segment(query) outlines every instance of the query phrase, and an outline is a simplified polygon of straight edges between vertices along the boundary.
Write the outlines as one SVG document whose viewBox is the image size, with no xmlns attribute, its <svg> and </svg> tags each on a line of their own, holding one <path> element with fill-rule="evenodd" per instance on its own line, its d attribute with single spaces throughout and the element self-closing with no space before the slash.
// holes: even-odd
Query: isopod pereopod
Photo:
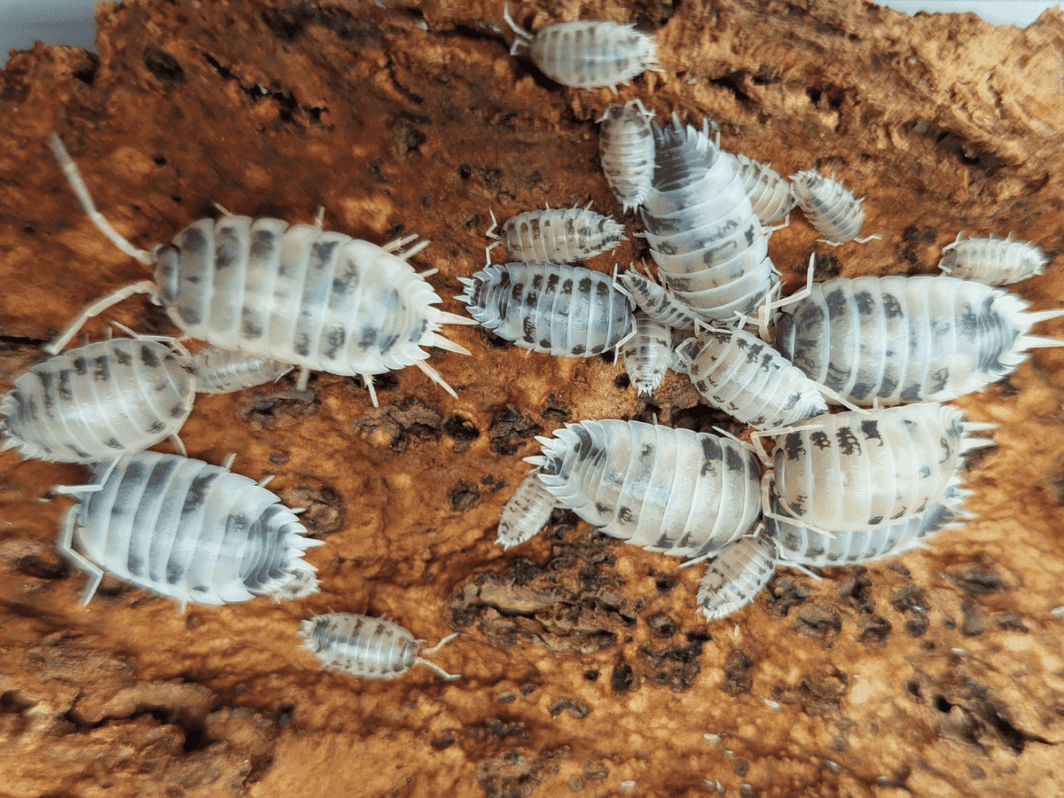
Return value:
<svg viewBox="0 0 1064 798">
<path fill-rule="evenodd" d="M 263 358 L 236 351 L 228 350 L 215 346 L 207 346 L 193 354 L 193 368 L 196 380 L 196 391 L 202 393 L 224 393 L 233 392 L 275 381 L 292 370 L 293 366 L 267 358 Z"/>
<path fill-rule="evenodd" d="M 796 202 L 812 225 L 832 244 L 840 244 L 855 238 L 860 231 L 864 220 L 864 212 L 858 199 L 839 182 L 811 170 L 805 170 L 790 176 L 792 193 Z"/>
<path fill-rule="evenodd" d="M 655 148 L 653 130 L 650 120 L 653 116 L 637 97 L 624 105 L 611 104 L 598 121 L 602 124 L 600 135 L 600 161 L 607 180 L 625 211 L 637 208 L 643 201 L 650 189 L 655 166 Z"/>
<path fill-rule="evenodd" d="M 773 575 L 778 559 L 776 542 L 763 532 L 755 536 L 745 536 L 733 541 L 722 548 L 715 558 L 708 566 L 697 595 L 698 608 L 709 621 L 724 617 L 736 611 L 752 601 Z"/>
<path fill-rule="evenodd" d="M 302 621 L 300 633 L 305 645 L 326 668 L 345 672 L 360 678 L 391 679 L 403 674 L 413 666 L 419 664 L 428 667 L 447 680 L 458 679 L 460 675 L 446 672 L 436 664 L 422 658 L 418 653 L 432 653 L 456 637 L 458 633 L 451 634 L 429 649 L 420 650 L 420 644 L 407 629 L 389 620 L 342 612 L 331 612 Z"/>
<path fill-rule="evenodd" d="M 538 533 L 547 523 L 555 506 L 554 497 L 546 488 L 538 477 L 538 469 L 532 469 L 521 481 L 510 499 L 503 508 L 497 530 L 497 542 L 506 549 L 524 542 Z"/>
<path fill-rule="evenodd" d="M 592 257 L 614 248 L 623 240 L 624 227 L 613 220 L 585 208 L 565 208 L 519 213 L 502 224 L 499 240 L 488 246 L 487 252 L 499 244 L 503 245 L 516 260 L 527 263 L 568 263 Z M 496 224 L 487 233 L 492 238 Z"/>
<path fill-rule="evenodd" d="M 963 233 L 959 233 L 956 240 L 943 249 L 942 257 L 938 265 L 941 270 L 952 276 L 993 285 L 1011 284 L 1042 273 L 1049 259 L 1040 248 L 1032 243 L 1012 239 L 1010 234 L 1005 240 L 992 237 L 962 239 Z"/>
</svg>

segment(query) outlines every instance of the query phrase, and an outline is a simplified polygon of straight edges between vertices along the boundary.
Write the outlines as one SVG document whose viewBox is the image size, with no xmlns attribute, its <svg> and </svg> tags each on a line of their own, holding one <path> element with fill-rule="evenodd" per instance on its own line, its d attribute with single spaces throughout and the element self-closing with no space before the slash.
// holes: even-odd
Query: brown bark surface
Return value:
<svg viewBox="0 0 1064 798">
<path fill-rule="evenodd" d="M 216 463 L 235 450 L 237 471 L 271 483 L 290 506 L 306 506 L 309 529 L 328 543 L 308 553 L 323 579 L 323 592 L 304 601 L 174 609 L 174 603 L 108 579 L 86 610 L 77 601 L 86 580 L 55 554 L 56 529 L 70 499 L 43 501 L 50 486 L 84 481 L 81 468 L 0 457 L 0 786 L 8 796 L 410 796 L 705 795 L 719 782 L 729 796 L 1047 796 L 1061 793 L 1064 688 L 1059 587 L 1064 576 L 1064 350 L 1041 350 L 1003 383 L 958 401 L 971 420 L 997 422 L 996 447 L 976 458 L 967 474 L 975 519 L 899 560 L 862 569 L 827 569 L 821 581 L 784 569 L 751 607 L 708 625 L 694 609 L 701 569 L 602 536 L 564 512 L 536 539 L 506 554 L 493 543 L 498 515 L 544 435 L 568 420 L 621 416 L 744 433 L 742 426 L 699 405 L 684 379 L 671 374 L 650 404 L 637 398 L 610 358 L 570 359 L 525 353 L 473 327 L 448 331 L 473 357 L 435 351 L 430 361 L 459 392 L 455 401 L 412 367 L 381 380 L 377 410 L 357 380 L 318 373 L 303 394 L 291 380 L 234 395 L 200 396 L 181 435 L 191 455 Z M 662 68 L 613 93 L 565 89 L 544 78 L 525 57 L 511 57 L 501 3 L 448 0 L 384 9 L 373 3 L 132 1 L 97 6 L 99 54 L 45 45 L 12 57 L 0 80 L 0 375 L 8 384 L 90 300 L 145 276 L 145 269 L 107 243 L 82 212 L 44 143 L 55 129 L 79 164 L 99 208 L 135 244 L 149 248 L 215 208 L 305 222 L 323 205 L 328 228 L 379 244 L 413 230 L 433 243 L 414 259 L 454 313 L 460 278 L 481 268 L 489 208 L 502 218 L 524 210 L 585 204 L 622 218 L 598 165 L 598 119 L 609 102 L 638 97 L 661 118 L 714 116 L 726 147 L 772 163 L 783 174 L 816 166 L 865 196 L 867 243 L 828 248 L 797 212 L 769 249 L 792 291 L 816 250 L 819 276 L 934 272 L 940 250 L 961 231 L 1034 240 L 1054 259 L 1047 273 L 1016 289 L 1038 310 L 1064 305 L 1061 134 L 1064 124 L 1064 14 L 1052 10 L 1028 29 L 996 28 L 971 15 L 908 16 L 853 0 L 579 3 L 510 4 L 516 19 L 534 29 L 573 18 L 631 20 L 656 36 Z M 462 632 L 432 659 L 463 677 L 448 684 L 422 667 L 392 681 L 367 681 L 322 670 L 295 637 L 300 619 L 329 610 L 386 615 L 430 641 Z M 113 318 L 146 333 L 173 331 L 163 312 L 136 296 L 87 326 L 95 338 Z M 631 214 L 627 244 L 587 265 L 604 271 L 649 256 Z M 1064 338 L 1064 320 L 1038 330 Z"/>
</svg>

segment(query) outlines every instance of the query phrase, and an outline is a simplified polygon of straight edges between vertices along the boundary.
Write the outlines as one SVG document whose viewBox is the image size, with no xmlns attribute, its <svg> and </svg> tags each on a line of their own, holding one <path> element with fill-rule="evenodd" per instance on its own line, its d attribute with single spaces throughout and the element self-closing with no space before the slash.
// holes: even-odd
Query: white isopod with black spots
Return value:
<svg viewBox="0 0 1064 798">
<path fill-rule="evenodd" d="M 542 446 L 542 454 L 524 459 L 541 469 L 539 477 L 561 508 L 572 509 L 579 517 L 608 534 L 653 551 L 660 551 L 671 555 L 697 557 L 717 551 L 731 541 L 752 531 L 761 510 L 759 464 L 749 448 L 712 434 L 629 421 L 608 419 L 567 424 L 550 438 L 536 437 Z"/>
<path fill-rule="evenodd" d="M 4 436 L 3 450 L 15 448 L 22 457 L 73 463 L 93 463 L 139 452 L 171 436 L 180 449 L 176 434 L 191 412 L 195 391 L 188 352 L 174 339 L 135 338 L 100 341 L 72 349 L 39 362 L 15 380 L 13 388 L 0 401 L 0 434 Z"/>
<path fill-rule="evenodd" d="M 947 276 L 904 276 L 841 278 L 813 284 L 801 300 L 786 302 L 777 319 L 776 347 L 791 362 L 818 383 L 860 406 L 883 405 L 923 401 L 946 401 L 979 389 L 1010 374 L 1028 357 L 1027 348 L 1060 346 L 1063 342 L 1028 334 L 1035 323 L 1062 315 L 1064 311 L 1027 312 L 1027 302 L 1005 290 Z"/>
<path fill-rule="evenodd" d="M 763 532 L 757 535 L 742 537 L 724 546 L 707 568 L 697 595 L 697 605 L 708 621 L 724 617 L 738 610 L 752 601 L 768 583 L 774 572 L 779 558 L 776 542 Z"/>
<path fill-rule="evenodd" d="M 515 24 L 505 5 L 504 19 L 517 36 L 510 51 L 513 56 L 522 48 L 527 48 L 532 61 L 548 77 L 563 85 L 576 88 L 614 87 L 618 84 L 625 83 L 645 71 L 658 69 L 655 41 L 652 37 L 635 29 L 634 25 L 598 20 L 583 20 L 550 24 L 534 35 Z"/>
<path fill-rule="evenodd" d="M 62 555 L 91 576 L 81 601 L 87 605 L 106 571 L 122 580 L 184 604 L 189 601 L 212 605 L 242 602 L 260 595 L 299 597 L 318 591 L 313 566 L 301 559 L 305 550 L 325 543 L 307 537 L 296 515 L 279 501 L 276 495 L 251 479 L 200 460 L 145 451 L 93 466 L 91 481 L 85 486 L 58 488 L 57 492 L 78 494 L 78 503 L 65 515 L 58 545 Z M 293 581 L 305 586 L 296 596 L 290 590 Z"/>
<path fill-rule="evenodd" d="M 151 253 L 138 249 L 120 235 L 96 209 L 76 166 L 55 133 L 48 142 L 92 222 L 117 246 L 131 256 L 155 268 L 155 281 L 142 281 L 122 289 L 88 307 L 68 330 L 46 349 L 57 353 L 87 318 L 134 293 L 146 293 L 165 308 L 172 321 L 188 335 L 225 348 L 301 366 L 299 387 L 304 389 L 311 369 L 347 376 L 362 375 L 376 405 L 371 376 L 414 364 L 452 395 L 456 394 L 427 362 L 429 346 L 469 354 L 438 332 L 443 324 L 470 324 L 468 320 L 433 307 L 441 300 L 428 282 L 405 260 L 427 245 L 425 241 L 400 251 L 416 237 L 397 240 L 384 248 L 312 225 L 290 225 L 283 220 L 232 215 L 196 221 L 175 235 L 171 245 L 157 245 Z"/>
<path fill-rule="evenodd" d="M 711 329 L 685 341 L 677 347 L 677 356 L 695 388 L 705 400 L 743 422 L 760 429 L 788 426 L 807 418 L 826 413 L 828 408 L 819 386 L 766 343 L 754 336 L 741 330 Z"/>
<path fill-rule="evenodd" d="M 589 357 L 617 347 L 633 333 L 633 316 L 629 297 L 615 286 L 609 275 L 574 266 L 548 263 L 511 263 L 490 265 L 468 278 L 459 278 L 466 290 L 457 298 L 466 303 L 469 312 L 476 321 L 499 336 L 523 348 L 562 356 Z"/>
<path fill-rule="evenodd" d="M 228 350 L 215 346 L 207 346 L 193 354 L 193 368 L 196 380 L 196 391 L 202 393 L 229 393 L 275 381 L 291 371 L 293 366 L 267 358 L 263 358 L 237 351 Z"/>
<path fill-rule="evenodd" d="M 419 643 L 407 629 L 389 620 L 342 612 L 331 612 L 302 621 L 300 633 L 305 645 L 326 668 L 345 672 L 360 678 L 383 679 L 395 678 L 418 664 L 428 667 L 447 680 L 458 679 L 459 675 L 446 672 L 436 664 L 422 658 L 418 653 L 432 653 L 457 636 L 457 632 L 445 637 L 434 647 L 422 650 Z"/>
<path fill-rule="evenodd" d="M 602 125 L 600 135 L 600 159 L 603 171 L 609 184 L 626 212 L 641 205 L 651 187 L 655 162 L 655 147 L 653 130 L 650 120 L 653 116 L 637 97 L 624 105 L 610 104 L 599 121 Z"/>
<path fill-rule="evenodd" d="M 551 209 L 525 212 L 510 218 L 502 225 L 498 240 L 486 248 L 490 265 L 490 250 L 501 243 L 516 260 L 527 263 L 568 263 L 592 257 L 614 248 L 623 240 L 624 226 L 587 208 Z M 494 237 L 494 223 L 487 233 L 489 237 Z"/>
<path fill-rule="evenodd" d="M 673 329 L 680 330 L 690 330 L 709 325 L 685 302 L 647 276 L 641 274 L 634 268 L 628 271 L 618 274 L 616 279 L 632 298 L 638 308 L 651 318 Z"/>
<path fill-rule="evenodd" d="M 674 362 L 672 346 L 672 329 L 641 311 L 637 311 L 634 316 L 634 334 L 621 348 L 625 369 L 632 384 L 640 395 L 650 395 L 660 384 L 667 370 Z"/>
<path fill-rule="evenodd" d="M 942 500 L 969 450 L 993 444 L 989 439 L 970 437 L 973 431 L 987 429 L 987 425 L 967 423 L 960 409 L 932 402 L 866 411 L 851 411 L 817 416 L 790 430 L 780 430 L 773 455 L 773 471 L 765 478 L 774 483 L 772 489 L 783 509 L 783 521 L 797 522 L 824 532 L 865 532 L 911 519 Z"/>
<path fill-rule="evenodd" d="M 789 214 L 795 203 L 790 184 L 770 166 L 740 153 L 728 153 L 734 162 L 736 171 L 750 200 L 754 212 L 765 226 L 770 226 L 784 220 Z"/>
<path fill-rule="evenodd" d="M 792 193 L 796 202 L 812 225 L 833 244 L 839 244 L 855 239 L 863 226 L 864 214 L 860 201 L 839 182 L 811 170 L 805 170 L 790 176 Z"/>
<path fill-rule="evenodd" d="M 1048 258 L 1040 248 L 1032 243 L 1012 239 L 1010 234 L 1005 240 L 992 237 L 962 239 L 962 233 L 958 233 L 957 240 L 943 248 L 942 257 L 938 265 L 941 270 L 952 276 L 993 285 L 1012 284 L 1043 273 Z"/>
<path fill-rule="evenodd" d="M 534 536 L 546 525 L 556 504 L 553 496 L 540 481 L 538 469 L 532 469 L 522 480 L 510 499 L 503 508 L 497 530 L 497 542 L 506 549 L 524 542 Z"/>
</svg>

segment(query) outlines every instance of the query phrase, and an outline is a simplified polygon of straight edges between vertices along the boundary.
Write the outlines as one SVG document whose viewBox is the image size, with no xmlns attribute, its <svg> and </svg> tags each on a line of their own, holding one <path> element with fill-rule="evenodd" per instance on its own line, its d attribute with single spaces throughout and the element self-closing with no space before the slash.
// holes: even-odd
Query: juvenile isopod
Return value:
<svg viewBox="0 0 1064 798">
<path fill-rule="evenodd" d="M 634 268 L 619 274 L 616 279 L 632 298 L 638 308 L 651 318 L 673 329 L 680 330 L 696 329 L 701 326 L 707 326 L 705 321 L 686 303 L 647 276 L 642 275 Z"/>
<path fill-rule="evenodd" d="M 742 422 L 760 429 L 788 426 L 810 417 L 826 413 L 828 408 L 819 386 L 766 343 L 754 336 L 741 330 L 711 329 L 680 344 L 677 349 L 677 356 L 695 388 L 708 403 L 723 410 Z"/>
<path fill-rule="evenodd" d="M 488 236 L 500 239 L 487 247 L 486 253 L 501 243 L 516 260 L 527 263 L 568 263 L 592 257 L 614 248 L 623 240 L 624 226 L 587 208 L 568 208 L 526 212 L 518 214 L 504 223 L 498 236 L 494 235 L 495 224 L 488 230 Z"/>
<path fill-rule="evenodd" d="M 858 199 L 839 182 L 811 170 L 805 170 L 790 176 L 792 193 L 796 202 L 812 225 L 832 244 L 840 244 L 855 238 L 860 231 L 864 220 L 864 212 Z"/>
<path fill-rule="evenodd" d="M 660 384 L 668 368 L 673 364 L 672 333 L 670 328 L 641 311 L 637 311 L 634 316 L 634 334 L 621 348 L 625 369 L 632 384 L 640 395 L 650 395 Z"/>
<path fill-rule="evenodd" d="M 752 208 L 762 224 L 768 227 L 784 220 L 789 214 L 795 203 L 790 184 L 769 165 L 739 153 L 729 154 L 734 162 L 735 169 L 751 202 Z"/>
<path fill-rule="evenodd" d="M 135 338 L 106 340 L 81 346 L 43 360 L 15 380 L 14 387 L 0 401 L 0 434 L 4 436 L 3 450 L 15 447 L 22 457 L 62 462 L 93 463 L 139 452 L 171 436 L 180 449 L 176 435 L 191 411 L 195 392 L 188 352 L 174 339 Z"/>
<path fill-rule="evenodd" d="M 727 616 L 751 602 L 770 580 L 775 570 L 778 558 L 776 542 L 763 532 L 755 536 L 742 537 L 724 546 L 709 565 L 701 583 L 697 596 L 697 605 L 708 621 Z"/>
<path fill-rule="evenodd" d="M 776 348 L 812 379 L 860 406 L 925 401 L 946 401 L 979 389 L 1008 375 L 1028 357 L 1027 348 L 1062 345 L 1058 340 L 1028 334 L 1034 323 L 1061 315 L 1064 311 L 1027 312 L 1027 302 L 1005 290 L 947 276 L 919 275 L 836 279 L 812 285 L 803 299 L 785 304 L 777 319 Z"/>
<path fill-rule="evenodd" d="M 993 285 L 1012 284 L 1042 273 L 1049 259 L 1040 248 L 1032 243 L 1012 239 L 1010 234 L 1005 240 L 992 237 L 962 239 L 963 233 L 959 233 L 956 240 L 943 249 L 942 257 L 938 265 L 941 270 L 952 276 Z"/>
<path fill-rule="evenodd" d="M 497 530 L 497 542 L 506 549 L 524 542 L 538 533 L 547 523 L 555 506 L 554 497 L 546 488 L 538 477 L 538 469 L 532 469 L 522 480 L 510 499 L 503 508 Z"/>
<path fill-rule="evenodd" d="M 699 556 L 713 552 L 750 531 L 759 518 L 761 505 L 758 461 L 749 449 L 729 439 L 706 433 L 629 421 L 610 419 L 566 424 L 550 438 L 538 437 L 543 453 L 525 460 L 540 468 L 539 478 L 562 508 L 572 509 L 578 516 L 605 533 L 653 551 L 661 551 L 674 556 Z"/>
<path fill-rule="evenodd" d="M 304 389 L 311 369 L 347 376 L 362 375 L 376 406 L 371 376 L 413 364 L 452 395 L 456 394 L 427 362 L 429 346 L 469 354 L 438 332 L 443 324 L 470 324 L 469 320 L 434 308 L 440 300 L 428 282 L 406 260 L 428 244 L 422 241 L 402 251 L 416 236 L 396 240 L 384 248 L 312 225 L 292 225 L 277 219 L 231 215 L 197 221 L 175 235 L 171 245 L 157 245 L 151 253 L 137 248 L 120 235 L 96 209 L 73 160 L 55 133 L 49 144 L 90 219 L 109 240 L 132 257 L 155 268 L 154 281 L 142 281 L 118 290 L 90 306 L 46 351 L 58 352 L 88 318 L 134 293 L 149 293 L 152 301 L 165 307 L 172 321 L 188 335 L 225 348 L 301 366 L 299 387 Z"/>
<path fill-rule="evenodd" d="M 88 485 L 56 489 L 79 497 L 64 517 L 58 548 L 63 556 L 91 576 L 81 601 L 87 605 L 100 583 L 104 572 L 152 592 L 175 599 L 183 606 L 188 601 L 211 605 L 242 602 L 260 595 L 293 597 L 289 586 L 297 580 L 306 587 L 299 596 L 317 592 L 317 580 L 299 573 L 313 574 L 315 568 L 301 558 L 305 550 L 324 543 L 307 537 L 295 514 L 281 503 L 277 496 L 249 478 L 200 460 L 146 451 L 95 465 Z"/>
<path fill-rule="evenodd" d="M 626 83 L 644 71 L 658 69 L 654 39 L 649 35 L 636 30 L 633 24 L 621 24 L 610 21 L 586 20 L 558 23 L 549 25 L 533 35 L 516 24 L 509 14 L 508 6 L 504 6 L 504 19 L 517 36 L 511 48 L 511 55 L 516 55 L 520 49 L 527 48 L 532 61 L 548 77 L 563 85 L 576 88 L 614 87 L 618 84 Z"/>
<path fill-rule="evenodd" d="M 292 370 L 293 366 L 267 358 L 263 358 L 236 351 L 228 350 L 215 346 L 208 346 L 196 352 L 192 358 L 196 384 L 196 391 L 202 393 L 229 393 L 275 381 Z"/>
<path fill-rule="evenodd" d="M 447 680 L 457 679 L 460 675 L 446 672 L 436 664 L 422 658 L 418 653 L 432 653 L 456 637 L 457 633 L 445 637 L 434 647 L 422 650 L 419 643 L 407 629 L 389 620 L 342 612 L 331 612 L 302 621 L 300 634 L 305 645 L 326 668 L 345 672 L 360 678 L 393 679 L 418 664 L 428 667 Z"/>
<path fill-rule="evenodd" d="M 522 348 L 559 355 L 576 357 L 597 355 L 616 347 L 633 333 L 633 317 L 628 295 L 616 288 L 609 275 L 579 267 L 547 263 L 511 263 L 490 265 L 468 278 L 459 278 L 466 290 L 457 298 L 467 304 L 470 315 L 481 325 Z"/>
<path fill-rule="evenodd" d="M 653 130 L 650 120 L 653 116 L 637 97 L 624 105 L 610 104 L 599 121 L 602 125 L 600 133 L 600 161 L 607 180 L 625 211 L 636 208 L 642 203 L 650 189 L 655 166 L 655 148 Z"/>
</svg>

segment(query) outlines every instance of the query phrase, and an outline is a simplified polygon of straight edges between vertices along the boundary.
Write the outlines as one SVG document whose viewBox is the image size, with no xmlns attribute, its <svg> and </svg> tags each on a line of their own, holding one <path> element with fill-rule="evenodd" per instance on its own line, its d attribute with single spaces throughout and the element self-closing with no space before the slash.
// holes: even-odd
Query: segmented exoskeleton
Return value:
<svg viewBox="0 0 1064 798">
<path fill-rule="evenodd" d="M 539 469 L 532 469 L 521 481 L 510 499 L 503 508 L 497 530 L 497 542 L 506 549 L 524 542 L 538 533 L 547 523 L 555 506 L 554 497 L 546 488 L 538 477 Z"/>
<path fill-rule="evenodd" d="M 805 170 L 790 176 L 792 193 L 796 202 L 812 225 L 832 244 L 840 244 L 855 238 L 860 231 L 864 220 L 864 212 L 858 199 L 839 182 L 811 170 Z"/>
<path fill-rule="evenodd" d="M 569 263 L 592 257 L 614 248 L 623 240 L 624 227 L 611 219 L 585 208 L 549 209 L 521 213 L 509 219 L 502 225 L 499 240 L 487 247 L 488 261 L 490 265 L 490 250 L 501 243 L 516 260 L 527 263 Z M 493 238 L 494 223 L 487 233 Z"/>
<path fill-rule="evenodd" d="M 707 621 L 727 616 L 751 602 L 770 580 L 775 570 L 778 559 L 776 542 L 762 531 L 757 536 L 744 536 L 724 546 L 709 565 L 700 585 L 697 597 L 698 608 L 706 617 Z"/>
<path fill-rule="evenodd" d="M 193 354 L 193 369 L 196 381 L 196 391 L 202 393 L 229 393 L 275 381 L 292 370 L 293 366 L 267 358 L 262 358 L 241 352 L 228 350 L 215 346 L 207 346 Z"/>
<path fill-rule="evenodd" d="M 769 227 L 784 220 L 789 214 L 795 203 L 790 184 L 770 166 L 740 153 L 727 153 L 733 159 L 736 171 L 751 202 L 752 208 L 764 226 Z"/>
<path fill-rule="evenodd" d="M 634 334 L 621 348 L 625 369 L 638 394 L 650 395 L 660 384 L 668 368 L 673 364 L 672 333 L 670 328 L 641 311 L 634 313 Z"/>
<path fill-rule="evenodd" d="M 600 161 L 607 180 L 625 211 L 637 208 L 643 201 L 651 187 L 655 163 L 655 149 L 653 129 L 650 120 L 653 116 L 637 97 L 624 105 L 610 104 L 599 121 L 602 125 L 600 133 Z"/>
<path fill-rule="evenodd" d="M 648 277 L 641 274 L 634 268 L 619 274 L 616 278 L 633 299 L 638 308 L 648 316 L 673 329 L 682 330 L 694 329 L 706 325 L 705 321 L 684 302 L 675 296 L 669 291 Z"/>
<path fill-rule="evenodd" d="M 1042 273 L 1048 261 L 1046 254 L 1037 246 L 1031 243 L 1012 239 L 1010 234 L 1005 240 L 992 237 L 962 239 L 963 233 L 958 233 L 957 239 L 943 249 L 942 257 L 938 265 L 941 270 L 952 276 L 993 285 L 1012 284 Z"/>
</svg>

